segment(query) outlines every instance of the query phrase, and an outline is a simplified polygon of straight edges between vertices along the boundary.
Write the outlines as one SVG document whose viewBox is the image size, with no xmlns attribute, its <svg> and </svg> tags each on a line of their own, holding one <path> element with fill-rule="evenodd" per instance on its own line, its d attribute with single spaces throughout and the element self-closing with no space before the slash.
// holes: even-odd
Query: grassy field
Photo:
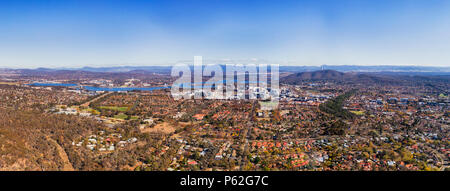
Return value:
<svg viewBox="0 0 450 191">
<path fill-rule="evenodd" d="M 125 114 L 117 114 L 119 115 L 115 115 L 114 118 L 118 119 L 122 119 L 125 120 L 128 116 Z"/>
<path fill-rule="evenodd" d="M 110 106 L 100 106 L 99 109 L 103 109 L 112 110 L 124 112 L 128 110 L 129 108 L 130 107 L 126 107 Z"/>
<path fill-rule="evenodd" d="M 364 115 L 364 111 L 349 111 L 357 115 Z"/>
<path fill-rule="evenodd" d="M 0 82 L 0 84 L 9 85 L 18 85 L 18 83 L 16 82 Z"/>
<path fill-rule="evenodd" d="M 169 134 L 175 132 L 176 128 L 172 125 L 170 123 L 164 122 L 156 125 L 152 128 L 146 128 L 140 132 L 146 133 L 150 133 L 159 132 L 166 134 Z"/>
<path fill-rule="evenodd" d="M 94 109 L 88 108 L 90 109 L 85 109 L 81 111 L 86 112 L 93 114 L 93 115 L 97 115 L 101 113 L 100 112 Z"/>
</svg>

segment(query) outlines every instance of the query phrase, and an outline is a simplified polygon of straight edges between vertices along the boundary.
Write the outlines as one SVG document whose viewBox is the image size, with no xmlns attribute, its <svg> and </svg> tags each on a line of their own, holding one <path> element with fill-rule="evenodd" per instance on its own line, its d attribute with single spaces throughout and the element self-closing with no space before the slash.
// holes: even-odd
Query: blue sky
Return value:
<svg viewBox="0 0 450 191">
<path fill-rule="evenodd" d="M 208 60 L 220 61 L 224 60 L 256 60 L 291 65 L 395 65 L 450 66 L 450 0 L 342 0 L 286 1 L 181 0 L 177 1 L 109 0 L 72 1 L 68 0 L 0 0 L 0 68 L 7 67 L 22 68 L 33 67 L 61 67 L 145 65 L 168 65 L 185 60 L 191 60 L 198 55 Z"/>
</svg>

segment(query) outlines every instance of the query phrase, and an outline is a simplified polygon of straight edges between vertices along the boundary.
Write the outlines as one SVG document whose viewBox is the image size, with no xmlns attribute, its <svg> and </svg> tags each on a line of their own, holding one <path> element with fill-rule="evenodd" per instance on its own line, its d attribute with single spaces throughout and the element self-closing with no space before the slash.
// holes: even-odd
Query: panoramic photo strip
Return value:
<svg viewBox="0 0 450 191">
<path fill-rule="evenodd" d="M 450 170 L 450 1 L 446 0 L 266 0 L 262 1 L 248 0 L 0 0 L 0 181 L 7 176 L 19 178 L 28 177 L 39 183 L 52 177 L 67 180 L 83 177 L 97 186 L 101 182 L 121 182 L 126 177 L 138 182 L 164 186 L 171 190 L 276 190 L 284 185 L 294 186 L 316 180 L 334 182 L 323 186 L 338 185 L 357 177 L 371 181 L 376 177 L 394 181 L 400 176 L 415 176 L 408 182 L 421 182 L 418 175 L 447 178 Z"/>
</svg>

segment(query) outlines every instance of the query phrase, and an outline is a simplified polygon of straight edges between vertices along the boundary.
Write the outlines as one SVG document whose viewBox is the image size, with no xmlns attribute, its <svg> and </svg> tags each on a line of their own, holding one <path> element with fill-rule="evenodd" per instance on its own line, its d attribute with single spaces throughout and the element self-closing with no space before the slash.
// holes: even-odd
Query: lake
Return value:
<svg viewBox="0 0 450 191">
<path fill-rule="evenodd" d="M 165 87 L 103 87 L 85 86 L 81 86 L 77 84 L 59 83 L 31 83 L 33 84 L 28 84 L 26 85 L 34 86 L 53 87 L 76 87 L 78 86 L 82 88 L 80 89 L 84 89 L 90 91 L 108 91 L 112 92 L 127 91 L 132 91 L 136 90 L 141 91 L 150 91 L 168 88 L 170 88 L 169 86 Z"/>
</svg>

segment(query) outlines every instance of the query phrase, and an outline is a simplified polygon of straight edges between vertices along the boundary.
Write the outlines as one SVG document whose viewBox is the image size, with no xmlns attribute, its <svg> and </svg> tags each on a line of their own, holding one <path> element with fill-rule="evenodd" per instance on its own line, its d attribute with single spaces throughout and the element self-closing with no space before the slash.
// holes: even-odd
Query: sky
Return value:
<svg viewBox="0 0 450 191">
<path fill-rule="evenodd" d="M 162 0 L 158 1 L 128 0 L 0 0 L 0 68 L 33 68 L 42 67 L 55 68 L 123 66 L 170 65 L 180 62 L 192 60 L 194 56 L 203 56 L 204 60 L 215 62 L 235 60 L 241 62 L 249 61 L 277 63 L 283 65 L 404 65 L 427 66 L 450 66 L 450 0 L 313 0 L 309 1 L 267 0 L 262 1 L 206 0 Z"/>
</svg>

